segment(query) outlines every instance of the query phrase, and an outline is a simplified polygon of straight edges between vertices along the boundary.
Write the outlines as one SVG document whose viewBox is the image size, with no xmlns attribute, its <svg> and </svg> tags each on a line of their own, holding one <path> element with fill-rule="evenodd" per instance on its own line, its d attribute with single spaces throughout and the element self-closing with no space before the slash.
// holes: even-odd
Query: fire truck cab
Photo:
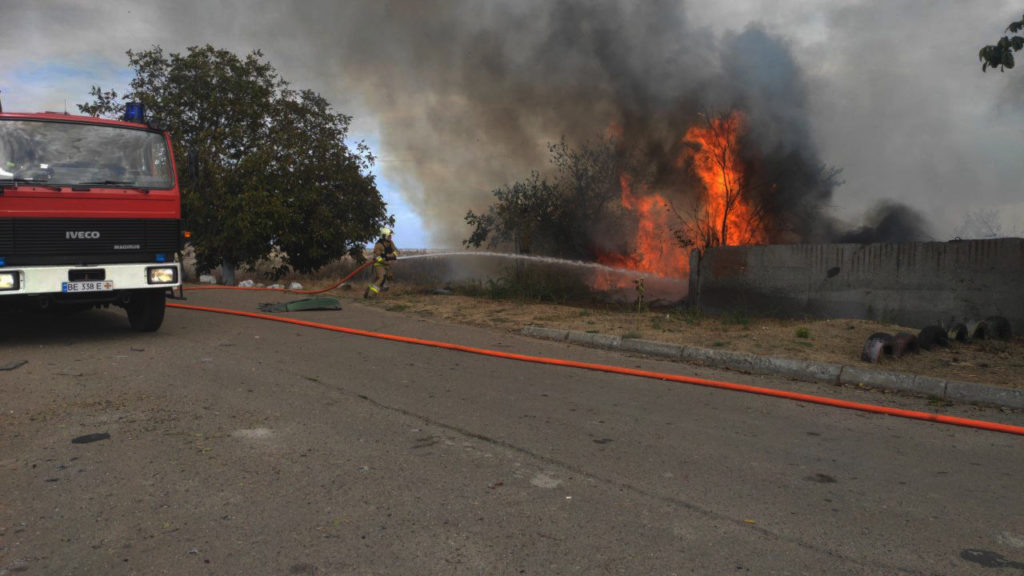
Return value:
<svg viewBox="0 0 1024 576">
<path fill-rule="evenodd" d="M 182 246 L 180 195 L 169 133 L 146 124 L 141 106 L 129 105 L 123 121 L 55 113 L 0 113 L 0 310 L 79 310 L 97 306 L 118 305 L 126 310 L 131 327 L 140 331 L 156 331 L 163 322 L 166 297 L 181 285 L 181 266 L 175 258 Z"/>
</svg>

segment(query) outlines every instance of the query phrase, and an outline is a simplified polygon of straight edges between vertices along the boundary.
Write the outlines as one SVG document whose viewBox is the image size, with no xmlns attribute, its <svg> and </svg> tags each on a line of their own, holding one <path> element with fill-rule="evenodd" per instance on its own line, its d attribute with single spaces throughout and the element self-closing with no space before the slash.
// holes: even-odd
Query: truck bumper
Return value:
<svg viewBox="0 0 1024 576">
<path fill-rule="evenodd" d="M 142 289 L 169 289 L 181 286 L 181 266 L 178 262 L 159 263 L 143 263 L 83 266 L 56 266 L 0 267 L 0 298 L 23 296 L 48 295 L 56 299 L 64 297 L 72 299 L 116 300 L 119 294 Z"/>
</svg>

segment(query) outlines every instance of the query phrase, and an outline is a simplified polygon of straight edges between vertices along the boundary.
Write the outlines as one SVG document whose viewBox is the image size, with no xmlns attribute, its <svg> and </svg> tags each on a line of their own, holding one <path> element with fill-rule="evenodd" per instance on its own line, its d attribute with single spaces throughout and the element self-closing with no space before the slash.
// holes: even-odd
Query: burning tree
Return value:
<svg viewBox="0 0 1024 576">
<path fill-rule="evenodd" d="M 724 114 L 706 113 L 687 117 L 698 121 L 676 128 L 674 139 L 653 140 L 650 125 L 612 125 L 610 140 L 576 149 L 563 142 L 549 147 L 555 169 L 551 182 L 534 173 L 530 179 L 493 191 L 496 201 L 484 214 L 467 213 L 466 220 L 475 229 L 465 245 L 513 248 L 517 252 L 584 260 L 664 278 L 687 278 L 692 248 L 702 252 L 713 246 L 807 241 L 832 234 L 831 221 L 819 215 L 820 206 L 837 184 L 840 170 L 813 164 L 814 157 L 789 147 L 763 148 L 759 140 L 748 133 L 746 112 L 736 109 Z M 597 288 L 625 287 L 621 281 Z M 685 122 L 686 115 L 679 115 L 674 122 Z"/>
<path fill-rule="evenodd" d="M 699 192 L 692 200 L 689 213 L 685 216 L 672 209 L 685 224 L 678 235 L 682 244 L 695 246 L 702 251 L 710 246 L 763 243 L 767 241 L 765 211 L 753 193 L 752 179 L 747 175 L 740 164 L 740 140 L 743 124 L 743 113 L 734 111 L 725 116 L 703 113 L 698 116 L 703 121 L 690 127 L 682 139 L 687 146 L 677 161 L 677 166 L 681 167 L 688 164 L 699 181 Z"/>
<path fill-rule="evenodd" d="M 735 112 L 725 116 L 703 115 L 703 123 L 690 126 L 681 138 L 680 151 L 667 172 L 625 144 L 621 130 L 613 128 L 614 138 L 574 149 L 564 141 L 548 147 L 557 176 L 551 184 L 534 171 L 530 178 L 492 191 L 496 201 L 482 215 L 469 211 L 464 220 L 474 228 L 465 246 L 508 246 L 518 253 L 528 252 L 595 261 L 607 265 L 660 276 L 686 277 L 691 246 L 703 250 L 709 246 L 765 242 L 765 211 L 759 208 L 740 163 L 740 142 L 743 114 Z M 688 209 L 682 212 L 675 207 L 678 202 L 688 202 Z"/>
<path fill-rule="evenodd" d="M 694 247 L 702 252 L 711 246 L 764 243 L 768 241 L 766 204 L 762 202 L 755 181 L 743 167 L 741 149 L 744 115 L 737 110 L 725 115 L 699 113 L 700 121 L 688 127 L 680 140 L 679 151 L 668 170 L 662 169 L 660 178 L 655 175 L 641 178 L 623 172 L 620 176 L 622 207 L 636 217 L 636 230 L 630 251 L 598 254 L 598 262 L 664 276 L 686 275 L 689 265 L 689 248 Z M 686 206 L 682 211 L 678 207 L 679 203 Z"/>
<path fill-rule="evenodd" d="M 641 177 L 624 171 L 618 178 L 621 191 L 621 211 L 629 216 L 624 227 L 632 232 L 632 238 L 629 238 L 614 251 L 596 248 L 596 260 L 603 264 L 663 276 L 684 277 L 688 266 L 687 247 L 692 244 L 673 225 L 671 204 L 660 194 L 650 190 L 648 182 Z"/>
</svg>

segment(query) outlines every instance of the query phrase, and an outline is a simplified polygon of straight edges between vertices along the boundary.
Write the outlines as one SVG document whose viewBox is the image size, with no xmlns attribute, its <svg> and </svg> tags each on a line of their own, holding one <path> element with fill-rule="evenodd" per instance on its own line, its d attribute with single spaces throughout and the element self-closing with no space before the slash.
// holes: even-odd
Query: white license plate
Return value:
<svg viewBox="0 0 1024 576">
<path fill-rule="evenodd" d="M 62 292 L 67 293 L 94 292 L 111 291 L 115 288 L 113 282 L 109 280 L 103 281 L 74 281 L 62 283 Z"/>
</svg>

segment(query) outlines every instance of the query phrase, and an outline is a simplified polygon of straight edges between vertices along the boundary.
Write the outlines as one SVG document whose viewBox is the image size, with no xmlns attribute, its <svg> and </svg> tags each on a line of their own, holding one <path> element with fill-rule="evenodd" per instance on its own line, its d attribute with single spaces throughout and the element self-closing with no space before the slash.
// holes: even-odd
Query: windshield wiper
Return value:
<svg viewBox="0 0 1024 576">
<path fill-rule="evenodd" d="M 102 180 L 98 181 L 92 181 L 76 183 L 71 186 L 71 190 L 87 190 L 96 187 L 115 187 L 134 188 L 144 192 L 148 192 L 150 188 L 139 187 L 134 180 Z"/>
<path fill-rule="evenodd" d="M 31 186 L 43 188 L 56 191 L 61 191 L 61 187 L 49 184 L 45 181 L 19 177 L 15 177 L 8 179 L 0 179 L 0 191 L 4 188 L 16 188 L 22 186 Z"/>
</svg>

